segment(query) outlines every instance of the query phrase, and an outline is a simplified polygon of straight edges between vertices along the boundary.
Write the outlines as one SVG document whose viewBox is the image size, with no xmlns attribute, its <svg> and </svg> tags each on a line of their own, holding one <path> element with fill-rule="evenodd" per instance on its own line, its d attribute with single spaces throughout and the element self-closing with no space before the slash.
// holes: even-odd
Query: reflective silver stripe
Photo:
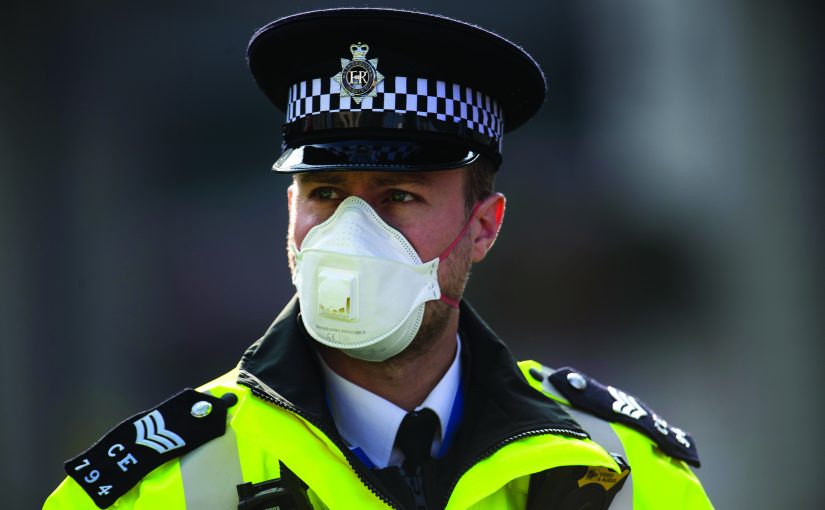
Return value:
<svg viewBox="0 0 825 510">
<path fill-rule="evenodd" d="M 568 407 L 564 409 L 581 425 L 584 430 L 590 434 L 592 440 L 600 445 L 609 452 L 620 455 L 625 461 L 629 463 L 624 447 L 609 422 L 602 420 L 582 411 Z M 633 507 L 632 494 L 633 496 L 633 488 L 632 465 L 631 468 L 631 473 L 627 478 L 622 488 L 617 494 L 609 508 L 612 510 L 631 510 Z"/>
<path fill-rule="evenodd" d="M 563 409 L 590 435 L 592 440 L 600 445 L 608 452 L 618 454 L 629 464 L 628 458 L 622 443 L 609 422 L 567 405 Z M 632 466 L 631 473 L 609 507 L 612 510 L 633 510 L 633 489 Z M 565 402 L 567 401 L 556 389 L 546 376 L 542 384 L 542 389 Z"/>
<path fill-rule="evenodd" d="M 235 433 L 232 428 L 228 427 L 224 435 L 209 442 L 187 454 L 179 462 L 187 510 L 237 510 L 238 504 L 237 485 L 243 483 L 241 468 Z"/>
</svg>

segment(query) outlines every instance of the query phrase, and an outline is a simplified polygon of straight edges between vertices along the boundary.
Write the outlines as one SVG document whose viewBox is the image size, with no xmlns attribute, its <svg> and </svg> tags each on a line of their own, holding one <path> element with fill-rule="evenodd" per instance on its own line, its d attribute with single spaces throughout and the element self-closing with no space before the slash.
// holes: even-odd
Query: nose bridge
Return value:
<svg viewBox="0 0 825 510">
<path fill-rule="evenodd" d="M 354 196 L 364 201 L 375 211 L 380 214 L 378 200 L 379 202 L 379 193 L 375 185 L 368 179 L 355 179 L 350 186 L 348 197 Z"/>
<path fill-rule="evenodd" d="M 355 179 L 348 186 L 346 198 L 353 197 L 357 197 L 368 205 L 382 221 L 394 229 L 401 232 L 398 226 L 390 214 L 382 208 L 383 191 L 377 186 L 368 177 Z"/>
<path fill-rule="evenodd" d="M 368 207 L 368 211 L 363 209 L 357 214 L 361 216 L 370 216 L 374 215 L 379 219 L 378 223 L 391 228 L 395 233 L 409 242 L 404 234 L 393 223 L 386 213 L 384 215 L 376 197 L 371 200 L 366 199 L 362 196 L 355 194 L 351 194 L 345 199 L 351 202 L 357 198 L 360 202 Z M 339 208 L 345 203 L 339 204 Z"/>
</svg>

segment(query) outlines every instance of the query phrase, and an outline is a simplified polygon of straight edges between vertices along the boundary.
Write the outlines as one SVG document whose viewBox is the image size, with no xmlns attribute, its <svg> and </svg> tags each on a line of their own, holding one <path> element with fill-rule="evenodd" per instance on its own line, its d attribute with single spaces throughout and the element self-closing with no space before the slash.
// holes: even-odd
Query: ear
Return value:
<svg viewBox="0 0 825 510">
<path fill-rule="evenodd" d="M 506 199 L 504 195 L 496 192 L 481 201 L 476 209 L 473 220 L 474 224 L 472 231 L 472 260 L 474 263 L 482 261 L 493 245 L 501 227 L 505 211 Z"/>
<path fill-rule="evenodd" d="M 296 197 L 297 193 L 297 186 L 294 180 L 287 189 L 287 204 L 290 222 L 291 223 L 293 219 L 294 213 L 294 201 Z"/>
<path fill-rule="evenodd" d="M 287 196 L 288 218 L 288 238 L 292 240 L 294 235 L 295 219 L 295 209 L 294 200 L 297 193 L 297 189 L 294 181 L 287 189 Z"/>
<path fill-rule="evenodd" d="M 293 207 L 293 203 L 292 201 L 294 196 L 296 185 L 294 181 L 293 182 L 287 189 L 287 204 L 290 211 L 291 211 Z"/>
</svg>

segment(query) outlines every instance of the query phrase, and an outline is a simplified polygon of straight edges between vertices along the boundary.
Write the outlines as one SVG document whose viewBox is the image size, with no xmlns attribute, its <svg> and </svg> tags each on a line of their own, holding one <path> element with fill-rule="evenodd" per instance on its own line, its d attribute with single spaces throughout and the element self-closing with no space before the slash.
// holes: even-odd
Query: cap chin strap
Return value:
<svg viewBox="0 0 825 510">
<path fill-rule="evenodd" d="M 439 264 L 447 259 L 465 235 L 476 212 L 481 204 L 481 202 L 477 202 L 473 208 L 466 223 L 453 241 L 439 257 Z M 447 296 L 442 292 L 439 300 L 443 302 L 454 309 L 458 309 L 461 298 L 454 298 Z"/>
</svg>

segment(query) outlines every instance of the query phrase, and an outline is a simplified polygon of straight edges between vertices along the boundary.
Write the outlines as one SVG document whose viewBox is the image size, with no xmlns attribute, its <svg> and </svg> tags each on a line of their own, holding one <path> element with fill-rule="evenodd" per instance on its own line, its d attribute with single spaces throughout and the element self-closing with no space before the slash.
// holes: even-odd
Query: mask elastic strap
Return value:
<svg viewBox="0 0 825 510">
<path fill-rule="evenodd" d="M 452 252 L 465 235 L 476 212 L 481 204 L 481 202 L 477 202 L 471 212 L 467 221 L 457 236 L 447 248 L 439 257 L 439 262 L 443 262 Z M 459 307 L 460 299 L 456 299 L 449 297 L 442 293 L 440 299 L 443 302 L 453 308 L 458 309 Z"/>
</svg>

